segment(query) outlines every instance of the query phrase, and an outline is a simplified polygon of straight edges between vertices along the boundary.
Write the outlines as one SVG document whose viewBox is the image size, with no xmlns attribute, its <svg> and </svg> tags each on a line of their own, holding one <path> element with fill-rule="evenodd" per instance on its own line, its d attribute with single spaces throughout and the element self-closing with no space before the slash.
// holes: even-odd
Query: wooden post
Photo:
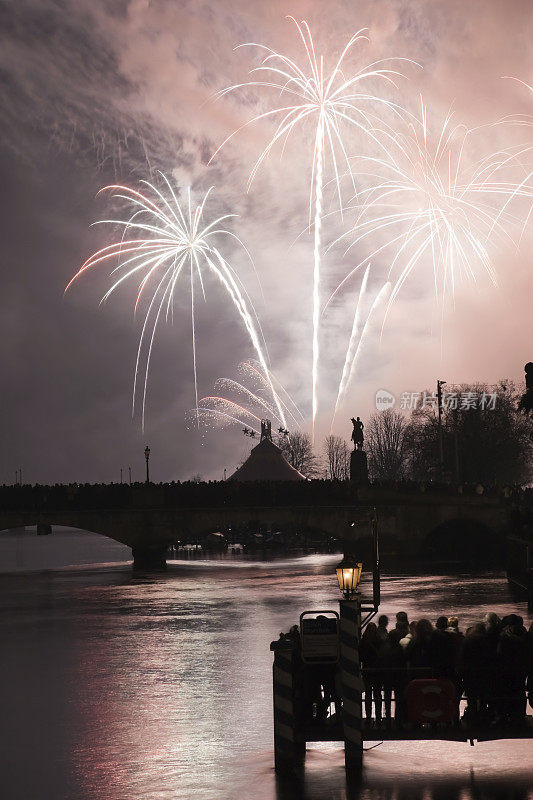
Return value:
<svg viewBox="0 0 533 800">
<path fill-rule="evenodd" d="M 342 691 L 342 716 L 345 744 L 345 764 L 348 771 L 360 773 L 362 769 L 363 751 L 362 728 L 362 682 L 358 652 L 361 620 L 360 607 L 360 602 L 358 598 L 340 601 L 340 664 Z"/>
<path fill-rule="evenodd" d="M 293 642 L 288 636 L 270 644 L 270 648 L 274 653 L 273 676 L 274 743 L 275 757 L 275 768 L 277 772 L 291 770 L 294 766 L 301 749 L 296 741 L 296 720 L 294 696 L 294 664 Z"/>
</svg>

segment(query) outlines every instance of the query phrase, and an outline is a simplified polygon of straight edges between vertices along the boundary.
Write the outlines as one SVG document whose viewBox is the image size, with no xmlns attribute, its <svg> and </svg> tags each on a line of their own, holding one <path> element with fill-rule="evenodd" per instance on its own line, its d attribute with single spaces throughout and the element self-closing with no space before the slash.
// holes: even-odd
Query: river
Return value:
<svg viewBox="0 0 533 800">
<path fill-rule="evenodd" d="M 352 800 L 524 800 L 533 798 L 533 740 L 484 743 L 472 747 L 464 743 L 384 743 L 366 752 L 361 786 L 346 786 L 342 747 L 337 743 L 309 745 L 304 773 L 291 781 L 277 781 L 273 769 L 271 662 L 270 641 L 296 622 L 302 610 L 338 608 L 334 568 L 339 556 L 316 555 L 261 561 L 229 556 L 220 559 L 171 561 L 167 574 L 134 576 L 125 560 L 127 550 L 107 540 L 79 533 L 65 532 L 58 537 L 3 536 L 0 545 L 1 728 L 0 793 L 2 800 Z M 491 609 L 501 614 L 516 611 L 531 623 L 525 604 L 513 601 L 502 573 L 432 574 L 428 571 L 409 576 L 390 569 L 383 575 L 381 612 L 393 616 L 397 610 L 406 610 L 412 618 L 457 613 L 463 629 Z M 50 553 L 46 569 L 37 569 L 34 546 Z"/>
</svg>

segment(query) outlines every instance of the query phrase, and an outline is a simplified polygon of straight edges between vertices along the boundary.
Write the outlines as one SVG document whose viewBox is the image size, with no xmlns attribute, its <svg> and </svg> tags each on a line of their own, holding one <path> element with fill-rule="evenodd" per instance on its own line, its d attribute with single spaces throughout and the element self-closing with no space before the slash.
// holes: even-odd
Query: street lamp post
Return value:
<svg viewBox="0 0 533 800">
<path fill-rule="evenodd" d="M 377 518 L 375 509 L 367 509 L 366 519 L 350 522 L 350 528 L 359 528 L 361 523 L 366 527 L 369 523 L 372 543 L 372 552 L 368 564 L 372 573 L 372 600 L 371 604 L 360 594 L 359 589 L 363 564 L 360 558 L 346 553 L 336 570 L 339 589 L 344 597 L 340 600 L 339 627 L 339 668 L 343 708 L 343 730 L 345 745 L 345 762 L 347 769 L 361 772 L 363 755 L 362 726 L 362 696 L 363 686 L 361 675 L 359 652 L 359 643 L 362 629 L 378 610 L 380 602 L 380 578 Z M 344 544 L 349 548 L 357 547 L 360 534 L 357 534 Z M 361 612 L 366 612 L 366 618 L 362 621 Z"/>
<path fill-rule="evenodd" d="M 150 481 L 149 474 L 149 467 L 150 447 L 146 446 L 144 451 L 146 462 L 146 484 L 148 485 Z"/>
<path fill-rule="evenodd" d="M 363 753 L 362 728 L 362 685 L 359 655 L 359 641 L 361 633 L 361 600 L 358 589 L 363 563 L 346 554 L 336 569 L 338 584 L 344 598 L 340 601 L 339 630 L 340 681 L 342 687 L 343 709 L 343 734 L 345 742 L 345 768 L 361 772 Z"/>
<path fill-rule="evenodd" d="M 440 478 L 442 483 L 444 479 L 444 462 L 443 439 L 442 416 L 442 386 L 446 384 L 447 381 L 437 380 L 437 391 L 438 413 L 439 439 L 439 456 Z"/>
</svg>

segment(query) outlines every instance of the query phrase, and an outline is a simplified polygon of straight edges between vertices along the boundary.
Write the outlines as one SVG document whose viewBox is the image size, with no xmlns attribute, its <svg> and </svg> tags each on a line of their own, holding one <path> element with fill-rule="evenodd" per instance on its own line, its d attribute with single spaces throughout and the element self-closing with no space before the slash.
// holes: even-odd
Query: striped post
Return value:
<svg viewBox="0 0 533 800">
<path fill-rule="evenodd" d="M 299 749 L 295 736 L 296 722 L 294 695 L 294 663 L 292 641 L 284 639 L 271 643 L 271 649 L 274 653 L 273 676 L 274 737 L 275 763 L 275 770 L 282 771 L 292 767 Z"/>
<path fill-rule="evenodd" d="M 342 690 L 342 716 L 345 745 L 345 761 L 346 769 L 360 772 L 362 768 L 363 749 L 362 730 L 362 693 L 363 687 L 361 675 L 358 650 L 360 630 L 360 604 L 358 599 L 340 601 L 340 666 Z"/>
</svg>

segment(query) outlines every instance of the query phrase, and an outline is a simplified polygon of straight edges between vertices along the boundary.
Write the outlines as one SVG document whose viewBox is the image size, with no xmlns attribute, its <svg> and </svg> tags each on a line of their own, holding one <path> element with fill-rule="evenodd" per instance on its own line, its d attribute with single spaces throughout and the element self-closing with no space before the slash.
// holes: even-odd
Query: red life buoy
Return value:
<svg viewBox="0 0 533 800">
<path fill-rule="evenodd" d="M 447 722 L 452 723 L 457 719 L 458 709 L 455 686 L 452 681 L 444 679 L 420 679 L 409 682 L 406 691 L 408 718 L 410 722 L 421 724 L 425 722 Z"/>
</svg>

